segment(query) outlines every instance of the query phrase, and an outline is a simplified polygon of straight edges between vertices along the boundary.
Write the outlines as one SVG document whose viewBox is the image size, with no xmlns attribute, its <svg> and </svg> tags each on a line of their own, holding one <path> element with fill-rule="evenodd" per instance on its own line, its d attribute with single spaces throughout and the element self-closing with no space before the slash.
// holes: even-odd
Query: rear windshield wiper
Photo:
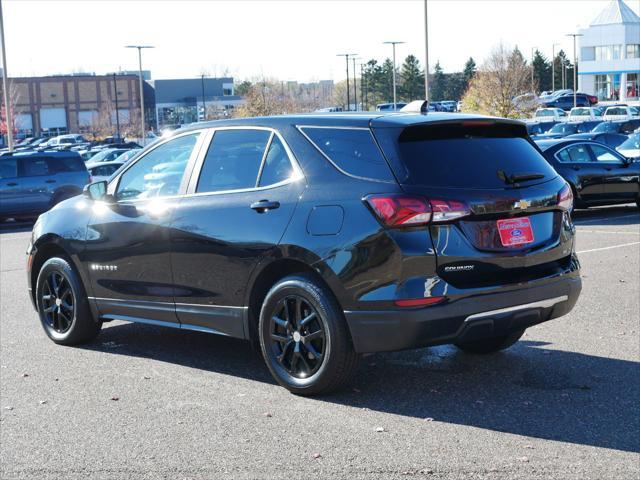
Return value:
<svg viewBox="0 0 640 480">
<path fill-rule="evenodd" d="M 507 185 L 512 185 L 518 183 L 533 180 L 542 179 L 546 176 L 544 174 L 536 173 L 528 173 L 524 172 L 522 173 L 508 174 L 503 170 L 498 170 L 497 173 L 498 177 Z"/>
</svg>

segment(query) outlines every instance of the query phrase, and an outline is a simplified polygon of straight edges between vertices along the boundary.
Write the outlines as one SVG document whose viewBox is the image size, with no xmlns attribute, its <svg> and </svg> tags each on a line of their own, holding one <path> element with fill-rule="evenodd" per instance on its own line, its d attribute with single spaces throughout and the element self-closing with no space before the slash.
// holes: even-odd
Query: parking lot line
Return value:
<svg viewBox="0 0 640 480">
<path fill-rule="evenodd" d="M 633 213 L 635 214 L 621 215 L 622 216 L 602 217 L 585 220 L 576 220 L 573 222 L 577 225 L 588 224 L 588 223 L 616 220 L 624 218 L 637 217 L 638 217 L 638 213 Z"/>
<path fill-rule="evenodd" d="M 580 233 L 593 233 L 614 234 L 623 234 L 636 235 L 640 235 L 640 230 L 639 232 L 633 231 L 621 231 L 599 230 L 577 229 L 579 230 L 576 230 Z"/>
<path fill-rule="evenodd" d="M 576 253 L 580 254 L 598 251 L 607 250 L 611 249 L 618 248 L 640 244 L 640 241 L 636 242 L 633 242 L 622 244 L 604 247 L 579 251 Z"/>
</svg>

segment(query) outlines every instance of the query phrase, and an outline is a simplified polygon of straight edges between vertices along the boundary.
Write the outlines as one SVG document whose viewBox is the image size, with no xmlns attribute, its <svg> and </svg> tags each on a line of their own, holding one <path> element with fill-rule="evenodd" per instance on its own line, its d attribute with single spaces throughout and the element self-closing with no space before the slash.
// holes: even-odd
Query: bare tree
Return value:
<svg viewBox="0 0 640 480">
<path fill-rule="evenodd" d="M 20 99 L 21 97 L 19 89 L 16 83 L 11 80 L 8 80 L 8 97 L 9 107 L 12 114 L 12 120 L 13 124 L 11 130 L 15 131 L 21 128 L 19 116 L 23 112 L 20 106 Z M 4 100 L 1 100 L 0 125 L 0 135 L 6 135 L 9 130 L 7 127 L 6 108 L 4 104 Z M 2 87 L 2 83 L 0 81 L 0 99 L 3 99 L 4 92 Z"/>
<path fill-rule="evenodd" d="M 531 91 L 530 70 L 518 48 L 511 50 L 500 42 L 493 50 L 471 80 L 469 87 L 462 100 L 464 111 L 468 111 L 497 116 L 512 118 L 517 118 L 527 113 L 514 102 L 514 98 Z"/>
</svg>

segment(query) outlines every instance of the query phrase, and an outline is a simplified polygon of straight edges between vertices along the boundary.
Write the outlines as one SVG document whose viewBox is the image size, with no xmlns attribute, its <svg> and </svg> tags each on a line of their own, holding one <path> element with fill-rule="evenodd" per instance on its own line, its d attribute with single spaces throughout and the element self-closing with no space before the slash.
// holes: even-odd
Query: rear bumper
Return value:
<svg viewBox="0 0 640 480">
<path fill-rule="evenodd" d="M 355 350 L 359 353 L 394 351 L 427 346 L 468 341 L 502 335 L 553 319 L 569 313 L 575 305 L 581 290 L 581 280 L 578 270 L 552 280 L 543 282 L 529 282 L 520 289 L 470 296 L 439 305 L 409 310 L 363 311 L 346 311 L 345 314 L 351 334 Z"/>
</svg>

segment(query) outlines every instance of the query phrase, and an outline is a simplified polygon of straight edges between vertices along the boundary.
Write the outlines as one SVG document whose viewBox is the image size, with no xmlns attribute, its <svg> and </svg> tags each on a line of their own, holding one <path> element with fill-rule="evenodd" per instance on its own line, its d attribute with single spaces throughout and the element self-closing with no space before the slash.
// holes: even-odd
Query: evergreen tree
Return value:
<svg viewBox="0 0 640 480">
<path fill-rule="evenodd" d="M 536 84 L 537 82 L 538 90 L 539 91 L 551 90 L 551 64 L 547 61 L 546 57 L 543 56 L 540 51 L 536 49 L 532 63 L 534 72 L 534 77 Z"/>
<path fill-rule="evenodd" d="M 444 97 L 446 89 L 446 77 L 440 64 L 439 61 L 437 61 L 434 68 L 434 72 L 430 79 L 430 96 L 432 101 L 441 101 L 446 99 Z"/>
<path fill-rule="evenodd" d="M 425 97 L 424 96 L 424 74 L 422 73 L 418 59 L 413 55 L 408 55 L 405 60 L 401 68 L 400 75 L 400 80 L 401 86 L 399 90 L 400 99 L 408 102 Z"/>
<path fill-rule="evenodd" d="M 475 74 L 477 69 L 476 63 L 472 57 L 468 57 L 470 58 L 466 61 L 463 71 L 463 75 L 465 83 L 468 84 L 468 83 Z"/>
</svg>

